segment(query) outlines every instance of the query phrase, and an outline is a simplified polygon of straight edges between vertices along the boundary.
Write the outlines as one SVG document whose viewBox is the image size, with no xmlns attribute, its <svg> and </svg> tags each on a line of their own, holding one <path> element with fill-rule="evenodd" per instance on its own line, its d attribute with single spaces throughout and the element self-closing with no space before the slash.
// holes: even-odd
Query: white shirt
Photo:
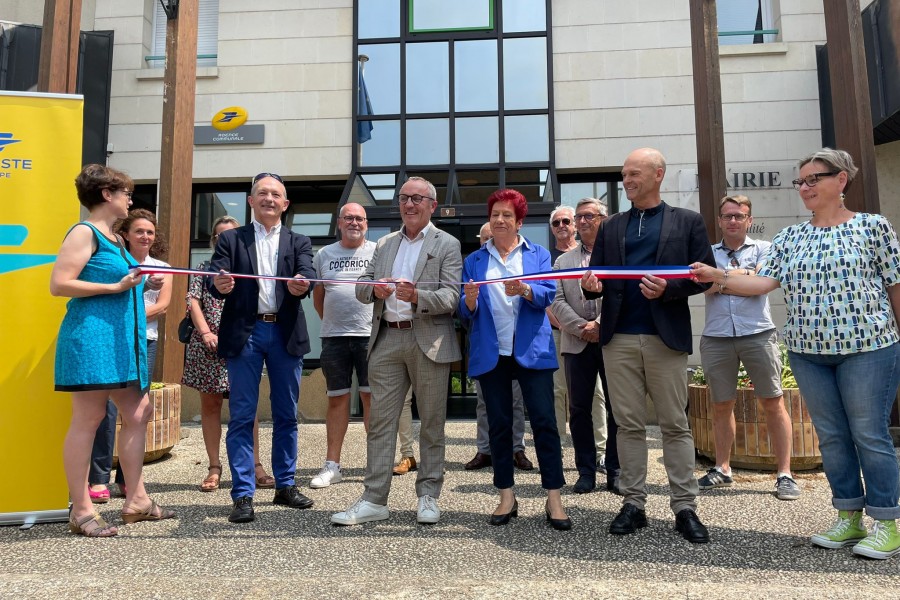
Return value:
<svg viewBox="0 0 900 600">
<path fill-rule="evenodd" d="M 413 282 L 415 270 L 424 242 L 425 237 L 430 231 L 432 226 L 429 222 L 414 239 L 407 238 L 405 226 L 401 227 L 400 233 L 401 243 L 392 267 L 391 278 L 396 279 L 405 279 Z M 397 300 L 396 293 L 387 297 L 385 301 L 384 319 L 391 322 L 412 320 L 415 315 L 411 303 Z"/>
<path fill-rule="evenodd" d="M 275 276 L 281 226 L 280 222 L 273 226 L 270 231 L 266 232 L 266 228 L 254 218 L 251 221 L 254 228 L 258 270 L 257 274 L 265 276 Z M 278 311 L 275 288 L 276 282 L 272 280 L 257 280 L 259 289 L 258 302 L 258 314 L 275 313 Z"/>
<path fill-rule="evenodd" d="M 522 300 L 521 296 L 507 296 L 505 292 L 505 284 L 493 283 L 485 286 L 490 298 L 493 319 L 497 335 L 500 356 L 512 356 L 517 318 Z M 524 237 L 518 236 L 517 244 L 503 262 L 493 240 L 489 240 L 485 245 L 490 257 L 485 276 L 486 279 L 495 279 L 509 277 L 518 277 L 523 275 L 523 253 L 526 242 Z"/>
<path fill-rule="evenodd" d="M 145 286 L 143 294 L 143 298 L 145 309 L 157 303 L 160 294 L 160 290 L 152 290 Z M 146 320 L 146 336 L 149 341 L 158 340 L 158 317 Z M 170 267 L 170 264 L 154 258 L 148 255 L 141 265 Z"/>
</svg>

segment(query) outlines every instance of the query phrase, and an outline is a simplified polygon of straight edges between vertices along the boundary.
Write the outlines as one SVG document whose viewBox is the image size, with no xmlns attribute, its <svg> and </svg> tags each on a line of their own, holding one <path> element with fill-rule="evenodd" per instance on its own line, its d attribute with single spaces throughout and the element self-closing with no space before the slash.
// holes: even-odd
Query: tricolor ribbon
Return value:
<svg viewBox="0 0 900 600">
<path fill-rule="evenodd" d="M 682 279 L 691 278 L 690 266 L 648 266 L 644 267 L 616 266 L 613 267 L 592 267 L 554 270 L 509 277 L 474 281 L 480 285 L 518 280 L 525 281 L 579 279 L 589 271 L 599 279 L 642 279 L 646 274 L 665 279 Z M 144 265 L 132 265 L 131 268 L 137 269 L 144 274 L 161 274 L 207 276 L 216 276 L 218 272 L 182 268 Z M 305 278 L 310 282 L 337 284 L 372 285 L 376 286 L 393 285 L 393 282 Z M 226 273 L 234 278 L 259 279 L 279 281 L 292 281 L 293 277 L 268 276 L 237 273 Z M 421 281 L 417 284 L 442 284 L 465 285 L 471 282 Z"/>
</svg>

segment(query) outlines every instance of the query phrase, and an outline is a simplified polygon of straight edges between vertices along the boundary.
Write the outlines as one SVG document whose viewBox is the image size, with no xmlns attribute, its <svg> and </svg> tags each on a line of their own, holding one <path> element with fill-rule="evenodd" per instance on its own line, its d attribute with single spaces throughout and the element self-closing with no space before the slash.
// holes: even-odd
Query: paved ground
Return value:
<svg viewBox="0 0 900 600">
<path fill-rule="evenodd" d="M 150 492 L 160 503 L 179 512 L 178 520 L 122 526 L 118 538 L 93 541 L 67 533 L 65 524 L 43 524 L 24 532 L 15 527 L 0 528 L 0 597 L 5 598 L 502 598 L 710 598 L 729 597 L 816 598 L 894 597 L 900 586 L 900 560 L 872 561 L 854 557 L 849 550 L 830 551 L 810 547 L 807 536 L 833 521 L 827 483 L 820 471 L 800 476 L 804 497 L 796 502 L 779 502 L 771 493 L 772 475 L 739 471 L 735 488 L 702 494 L 699 515 L 711 527 L 712 543 L 693 547 L 674 532 L 661 456 L 658 429 L 651 429 L 649 527 L 632 536 L 610 537 L 606 529 L 619 508 L 619 498 L 604 491 L 581 496 L 568 493 L 563 498 L 576 527 L 570 532 L 555 532 L 543 521 L 543 497 L 537 473 L 517 473 L 520 517 L 504 528 L 489 527 L 486 516 L 495 506 L 490 469 L 467 473 L 462 466 L 474 453 L 474 423 L 460 422 L 448 424 L 447 476 L 440 505 L 445 513 L 437 526 L 416 525 L 414 475 L 394 477 L 390 520 L 347 528 L 331 526 L 329 516 L 347 506 L 361 494 L 365 449 L 363 426 L 352 424 L 344 450 L 345 481 L 325 490 L 303 490 L 317 502 L 311 510 L 296 511 L 271 505 L 272 490 L 257 493 L 257 522 L 232 526 L 226 519 L 230 506 L 228 486 L 209 495 L 196 491 L 207 464 L 199 428 L 193 425 L 169 458 L 145 467 Z M 302 425 L 300 436 L 300 483 L 306 487 L 323 460 L 324 425 Z M 115 499 L 100 512 L 117 524 L 122 501 Z M 565 464 L 570 485 L 575 479 L 572 448 L 565 448 Z M 270 439 L 270 428 L 263 427 L 261 438 Z"/>
</svg>

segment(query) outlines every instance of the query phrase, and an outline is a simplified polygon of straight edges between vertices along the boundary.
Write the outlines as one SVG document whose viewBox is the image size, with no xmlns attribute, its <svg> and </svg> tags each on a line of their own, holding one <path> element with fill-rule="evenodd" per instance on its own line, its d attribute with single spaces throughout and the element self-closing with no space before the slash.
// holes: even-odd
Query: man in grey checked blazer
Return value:
<svg viewBox="0 0 900 600">
<path fill-rule="evenodd" d="M 403 227 L 379 240 L 369 269 L 359 280 L 382 281 L 389 285 L 357 285 L 357 298 L 364 303 L 374 303 L 372 330 L 369 345 L 369 379 L 372 395 L 367 447 L 367 466 L 362 497 L 344 511 L 331 516 L 334 524 L 351 525 L 388 518 L 387 500 L 390 489 L 399 418 L 405 395 L 411 383 L 415 395 L 421 421 L 420 442 L 421 459 L 416 484 L 418 500 L 417 522 L 437 523 L 441 517 L 437 502 L 442 487 L 445 447 L 444 431 L 446 415 L 448 381 L 451 363 L 462 359 L 452 317 L 460 296 L 459 286 L 452 283 L 461 280 L 462 260 L 459 241 L 434 226 L 429 219 L 437 206 L 435 187 L 423 178 L 411 177 L 401 188 L 398 198 Z"/>
</svg>

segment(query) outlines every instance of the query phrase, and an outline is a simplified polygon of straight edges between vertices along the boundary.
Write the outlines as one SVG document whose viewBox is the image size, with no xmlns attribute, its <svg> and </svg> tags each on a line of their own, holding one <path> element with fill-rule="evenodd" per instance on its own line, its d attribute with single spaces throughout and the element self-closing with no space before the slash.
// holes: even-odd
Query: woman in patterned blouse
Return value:
<svg viewBox="0 0 900 600">
<path fill-rule="evenodd" d="M 699 263 L 692 266 L 695 278 L 742 295 L 760 295 L 782 286 L 788 313 L 783 335 L 788 348 L 790 362 L 819 437 L 824 469 L 832 490 L 834 507 L 840 512 L 834 526 L 811 537 L 812 544 L 832 549 L 853 545 L 853 553 L 884 560 L 900 552 L 900 540 L 895 519 L 899 518 L 900 471 L 888 428 L 889 416 L 900 382 L 900 348 L 897 321 L 900 308 L 900 245 L 892 225 L 880 215 L 853 212 L 844 206 L 844 193 L 858 171 L 847 152 L 825 148 L 800 161 L 800 177 L 793 182 L 805 205 L 814 214 L 809 221 L 785 228 L 775 236 L 769 256 L 757 276 L 732 274 Z M 875 521 L 871 534 L 861 520 L 863 510 Z"/>
</svg>

